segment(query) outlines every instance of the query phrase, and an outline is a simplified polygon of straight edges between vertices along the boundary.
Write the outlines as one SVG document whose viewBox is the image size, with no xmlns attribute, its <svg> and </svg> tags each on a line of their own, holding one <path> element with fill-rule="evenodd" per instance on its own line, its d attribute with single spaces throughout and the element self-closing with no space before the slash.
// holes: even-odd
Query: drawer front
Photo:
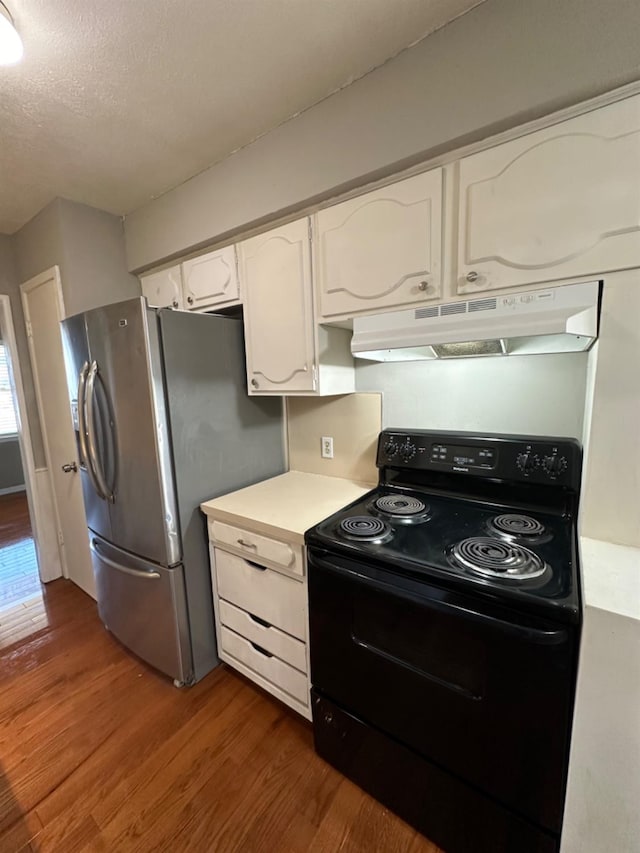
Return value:
<svg viewBox="0 0 640 853">
<path fill-rule="evenodd" d="M 244 553 L 249 560 L 265 561 L 269 564 L 280 567 L 294 574 L 303 576 L 303 563 L 301 546 L 280 541 L 217 521 L 209 521 L 209 536 L 215 542 L 229 546 L 239 553 Z"/>
<path fill-rule="evenodd" d="M 215 547 L 214 552 L 217 593 L 219 597 L 260 618 L 279 629 L 306 642 L 306 590 L 304 584 L 273 570 L 252 563 L 242 558 Z"/>
<path fill-rule="evenodd" d="M 272 683 L 303 704 L 308 706 L 309 702 L 307 676 L 292 667 L 277 657 L 266 654 L 258 649 L 250 642 L 222 625 L 220 633 L 221 652 L 239 661 Z"/>
<path fill-rule="evenodd" d="M 307 673 L 306 648 L 305 644 L 262 620 L 258 622 L 255 617 L 224 600 L 219 600 L 220 623 L 246 639 L 256 644 L 302 672 Z"/>
</svg>

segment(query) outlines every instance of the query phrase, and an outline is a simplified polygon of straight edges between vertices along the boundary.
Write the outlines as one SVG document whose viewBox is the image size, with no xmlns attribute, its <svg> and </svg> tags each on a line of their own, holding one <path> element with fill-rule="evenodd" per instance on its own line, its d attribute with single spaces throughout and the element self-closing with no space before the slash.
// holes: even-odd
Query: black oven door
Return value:
<svg viewBox="0 0 640 853">
<path fill-rule="evenodd" d="M 539 825 L 558 833 L 562 818 L 577 639 L 574 629 L 520 614 L 491 601 L 470 597 L 409 579 L 374 566 L 312 548 L 309 552 L 309 584 L 311 679 L 315 690 L 352 714 Z"/>
</svg>

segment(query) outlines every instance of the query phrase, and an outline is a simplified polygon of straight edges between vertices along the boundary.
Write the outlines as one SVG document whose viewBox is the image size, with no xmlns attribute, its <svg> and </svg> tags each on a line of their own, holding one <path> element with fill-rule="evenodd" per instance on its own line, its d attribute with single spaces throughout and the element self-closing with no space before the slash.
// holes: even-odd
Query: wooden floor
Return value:
<svg viewBox="0 0 640 853">
<path fill-rule="evenodd" d="M 29 639 L 0 652 L 0 850 L 69 853 L 76 851 L 173 851 L 269 853 L 358 853 L 438 853 L 438 849 L 318 758 L 313 751 L 311 726 L 228 668 L 221 667 L 193 688 L 180 690 L 127 654 L 100 625 L 94 602 L 69 581 L 58 580 L 44 587 L 48 626 Z"/>
<path fill-rule="evenodd" d="M 0 610 L 20 603 L 40 594 L 41 588 L 27 502 L 25 492 L 10 495 L 0 496 Z"/>
</svg>

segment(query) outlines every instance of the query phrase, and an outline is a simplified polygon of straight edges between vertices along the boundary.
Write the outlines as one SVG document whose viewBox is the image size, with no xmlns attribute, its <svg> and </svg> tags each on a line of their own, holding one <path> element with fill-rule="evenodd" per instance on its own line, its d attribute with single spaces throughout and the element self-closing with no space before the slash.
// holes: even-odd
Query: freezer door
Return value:
<svg viewBox="0 0 640 853">
<path fill-rule="evenodd" d="M 214 635 L 211 584 L 205 519 L 200 509 L 200 502 L 281 473 L 284 469 L 282 401 L 278 398 L 249 397 L 247 393 L 242 321 L 229 317 L 164 310 L 159 313 L 175 476 L 195 671 L 196 678 L 200 678 L 217 663 Z"/>
<path fill-rule="evenodd" d="M 162 369 L 156 313 L 147 309 L 142 299 L 135 299 L 91 311 L 86 316 L 91 368 L 95 365 L 95 393 L 91 395 L 98 472 L 102 474 L 110 498 L 111 540 L 116 546 L 164 566 L 177 565 L 181 559 L 180 541 L 165 403 Z"/>
<path fill-rule="evenodd" d="M 182 565 L 168 568 L 143 560 L 114 547 L 98 537 L 92 535 L 90 542 L 96 585 L 99 615 L 103 623 L 118 640 L 140 658 L 180 683 L 191 683 L 193 671 Z"/>
<path fill-rule="evenodd" d="M 108 539 L 112 537 L 109 504 L 99 493 L 99 488 L 93 470 L 89 465 L 87 431 L 86 389 L 90 363 L 90 358 L 86 328 L 85 315 L 81 313 L 62 322 L 62 337 L 68 390 L 76 441 L 86 518 L 88 526 L 99 535 Z"/>
</svg>

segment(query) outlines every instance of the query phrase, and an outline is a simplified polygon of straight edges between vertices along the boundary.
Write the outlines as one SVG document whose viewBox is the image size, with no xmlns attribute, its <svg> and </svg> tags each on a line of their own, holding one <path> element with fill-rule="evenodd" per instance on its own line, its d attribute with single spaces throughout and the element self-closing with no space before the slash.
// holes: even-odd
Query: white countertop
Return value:
<svg viewBox="0 0 640 853">
<path fill-rule="evenodd" d="M 640 549 L 588 538 L 580 537 L 581 566 L 583 583 L 583 599 L 586 607 L 593 607 L 640 621 Z"/>
<path fill-rule="evenodd" d="M 303 544 L 305 531 L 344 506 L 367 493 L 375 484 L 367 484 L 341 478 L 295 471 L 289 472 L 203 503 L 200 507 L 208 517 L 240 526 L 250 526 L 252 530 Z"/>
</svg>

